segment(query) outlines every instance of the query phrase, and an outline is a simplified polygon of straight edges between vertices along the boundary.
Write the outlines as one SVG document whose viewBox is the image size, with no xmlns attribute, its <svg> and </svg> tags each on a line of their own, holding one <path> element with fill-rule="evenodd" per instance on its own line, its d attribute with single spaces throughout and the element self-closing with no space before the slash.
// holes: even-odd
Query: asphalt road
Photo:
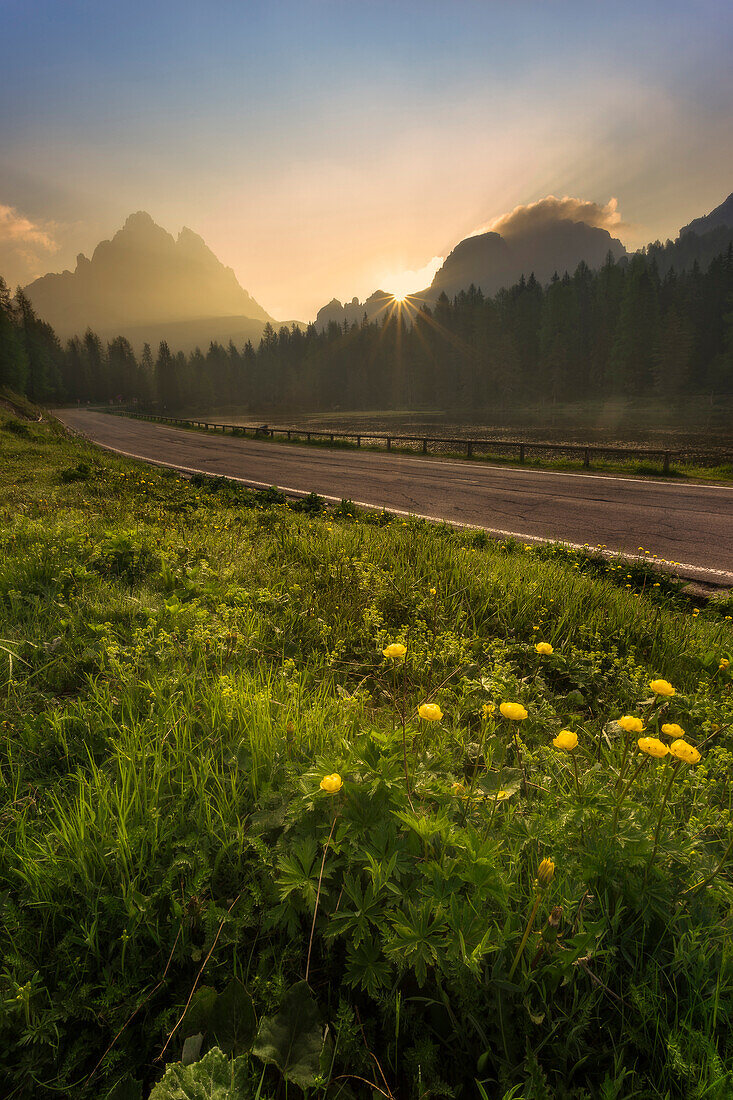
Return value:
<svg viewBox="0 0 733 1100">
<path fill-rule="evenodd" d="M 175 428 L 86 410 L 64 409 L 55 414 L 64 424 L 106 448 L 153 463 L 241 479 L 251 485 L 306 492 L 428 518 L 481 527 L 499 535 L 512 535 L 526 541 L 557 539 L 580 545 L 606 545 L 609 550 L 638 555 L 641 546 L 658 558 L 677 563 L 680 575 L 724 585 L 733 584 L 733 488 L 711 485 L 673 483 L 650 479 L 516 469 L 465 462 L 369 452 L 349 452 L 237 438 Z"/>
</svg>

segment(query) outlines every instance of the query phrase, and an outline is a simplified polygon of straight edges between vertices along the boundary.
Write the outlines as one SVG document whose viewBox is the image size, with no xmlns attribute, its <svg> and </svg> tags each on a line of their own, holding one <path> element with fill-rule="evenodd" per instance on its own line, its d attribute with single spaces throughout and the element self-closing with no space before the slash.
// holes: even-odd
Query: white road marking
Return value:
<svg viewBox="0 0 733 1100">
<path fill-rule="evenodd" d="M 573 549 L 591 551 L 607 558 L 621 557 L 628 561 L 637 561 L 668 566 L 714 576 L 733 582 L 733 572 L 681 562 L 672 562 L 650 555 L 639 555 L 557 539 L 504 530 L 441 517 L 358 501 L 351 502 L 358 507 L 373 510 L 386 511 L 399 516 L 418 518 L 435 523 L 441 523 L 464 529 L 481 530 L 496 536 L 541 544 L 553 543 Z M 227 474 L 218 475 L 211 471 L 155 459 L 122 450 L 106 444 L 96 444 L 103 449 L 150 464 L 166 467 L 187 473 L 196 473 L 208 476 L 222 476 L 229 480 L 258 488 L 273 488 L 272 484 Z M 284 493 L 299 496 L 309 496 L 311 491 L 282 486 L 276 486 Z M 319 497 L 339 504 L 343 498 L 319 492 Z"/>
</svg>

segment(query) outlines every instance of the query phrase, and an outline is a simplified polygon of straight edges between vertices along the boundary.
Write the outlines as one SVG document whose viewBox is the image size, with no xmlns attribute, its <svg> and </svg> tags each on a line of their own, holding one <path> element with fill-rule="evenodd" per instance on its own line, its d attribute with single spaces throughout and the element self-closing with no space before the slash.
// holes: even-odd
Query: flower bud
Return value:
<svg viewBox="0 0 733 1100">
<path fill-rule="evenodd" d="M 553 880 L 555 871 L 555 865 L 552 860 L 545 858 L 540 863 L 537 874 L 537 886 L 541 889 L 546 889 Z"/>
</svg>

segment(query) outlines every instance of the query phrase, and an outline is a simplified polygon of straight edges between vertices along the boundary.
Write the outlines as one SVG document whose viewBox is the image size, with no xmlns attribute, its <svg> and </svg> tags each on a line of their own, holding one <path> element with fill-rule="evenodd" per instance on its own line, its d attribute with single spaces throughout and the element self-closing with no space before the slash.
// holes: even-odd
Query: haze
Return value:
<svg viewBox="0 0 733 1100">
<path fill-rule="evenodd" d="M 733 42 L 733 14 L 728 3 L 477 3 L 340 2 L 104 4 L 12 1 L 3 3 L 2 61 L 6 107 L 0 125 L 0 270 L 12 285 L 70 266 L 117 230 L 131 211 L 146 209 L 161 226 L 190 226 L 274 318 L 308 320 L 331 298 L 365 297 L 378 288 L 402 294 L 426 286 L 443 258 L 461 238 L 551 194 L 593 204 L 597 223 L 632 248 L 669 235 L 729 194 L 733 177 L 733 73 L 729 64 Z"/>
</svg>

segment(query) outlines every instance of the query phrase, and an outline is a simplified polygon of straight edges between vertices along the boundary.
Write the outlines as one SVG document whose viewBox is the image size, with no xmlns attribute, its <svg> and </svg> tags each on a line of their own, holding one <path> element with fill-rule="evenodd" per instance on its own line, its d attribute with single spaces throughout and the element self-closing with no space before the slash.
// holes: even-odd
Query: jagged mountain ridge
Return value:
<svg viewBox="0 0 733 1100">
<path fill-rule="evenodd" d="M 80 253 L 75 270 L 45 275 L 24 288 L 37 313 L 52 326 L 63 339 L 90 327 L 104 337 L 145 331 L 154 341 L 157 330 L 183 331 L 195 343 L 205 344 L 230 329 L 240 338 L 258 338 L 266 322 L 274 320 L 239 284 L 233 270 L 221 263 L 200 236 L 184 226 L 176 238 L 154 222 L 150 214 L 140 211 L 131 215 L 112 239 L 99 242 L 90 259 Z M 230 321 L 222 327 L 221 319 Z"/>
<path fill-rule="evenodd" d="M 434 277 L 430 287 L 410 297 L 413 302 L 433 305 L 442 292 L 450 298 L 473 285 L 489 296 L 533 273 L 540 283 L 547 283 L 555 272 L 573 271 L 583 259 L 592 269 L 601 266 L 610 251 L 617 260 L 627 255 L 623 244 L 603 229 L 567 219 L 559 219 L 507 237 L 492 231 L 474 235 L 461 240 L 450 253 Z M 362 303 L 354 299 L 344 307 L 335 299 L 318 312 L 315 326 L 323 328 L 331 321 L 361 321 L 365 312 L 370 321 L 383 312 L 385 293 L 380 291 Z"/>
<path fill-rule="evenodd" d="M 451 297 L 473 285 L 488 296 L 532 273 L 541 283 L 547 283 L 555 272 L 573 271 L 582 259 L 593 269 L 601 266 L 610 250 L 617 260 L 629 255 L 622 243 L 603 229 L 567 219 L 557 219 L 527 233 L 515 234 L 507 239 L 492 231 L 466 238 L 457 244 L 436 274 L 429 288 L 409 297 L 416 306 L 423 302 L 432 306 L 442 291 Z M 727 248 L 733 238 L 733 194 L 708 214 L 695 219 L 681 229 L 675 241 L 656 242 L 647 246 L 645 251 L 656 258 L 661 275 L 673 267 L 679 271 L 691 267 L 695 261 L 703 267 Z M 361 304 L 356 298 L 343 307 L 336 298 L 318 312 L 316 326 L 323 329 L 329 322 L 362 321 L 365 312 L 370 321 L 385 313 L 384 292 L 379 291 Z"/>
</svg>

